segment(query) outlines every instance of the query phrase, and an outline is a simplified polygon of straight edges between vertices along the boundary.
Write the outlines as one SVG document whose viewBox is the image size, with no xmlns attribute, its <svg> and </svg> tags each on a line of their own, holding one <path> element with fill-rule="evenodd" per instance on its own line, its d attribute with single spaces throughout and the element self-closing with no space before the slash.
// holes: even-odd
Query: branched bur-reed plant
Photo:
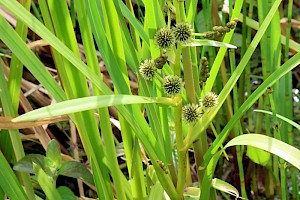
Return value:
<svg viewBox="0 0 300 200">
<path fill-rule="evenodd" d="M 288 32 L 286 37 L 278 32 L 280 22 L 278 10 L 281 0 L 259 1 L 229 1 L 229 7 L 215 0 L 146 0 L 142 1 L 120 0 L 73 0 L 69 1 L 55 0 L 22 1 L 0 0 L 0 5 L 17 19 L 15 30 L 9 23 L 6 14 L 0 14 L 0 38 L 4 46 L 12 52 L 12 56 L 1 57 L 0 80 L 0 92 L 2 111 L 0 139 L 0 199 L 35 199 L 46 198 L 50 200 L 71 199 L 88 196 L 84 190 L 95 191 L 93 196 L 102 199 L 173 199 L 216 199 L 220 195 L 229 200 L 229 195 L 245 199 L 250 195 L 257 192 L 256 173 L 260 169 L 255 166 L 250 174 L 252 183 L 249 189 L 249 176 L 245 172 L 244 156 L 247 148 L 247 156 L 256 163 L 265 167 L 267 173 L 265 182 L 266 196 L 271 197 L 277 195 L 284 199 L 288 199 L 287 182 L 287 166 L 293 173 L 293 196 L 298 199 L 296 169 L 300 169 L 300 151 L 292 145 L 292 125 L 299 129 L 299 125 L 286 118 L 281 98 L 283 94 L 290 101 L 291 84 L 289 80 L 291 70 L 300 63 L 300 53 L 288 58 L 289 47 L 298 53 L 300 44 L 290 41 Z M 34 110 L 20 89 L 22 80 L 23 65 L 57 103 Z M 73 144 L 71 156 L 61 155 L 59 144 L 48 136 L 40 125 L 70 120 L 70 130 L 67 134 Z M 26 44 L 27 28 L 42 38 L 43 44 L 48 45 L 59 79 L 59 84 L 39 58 Z M 33 127 L 34 139 L 42 144 L 47 155 L 33 154 L 25 155 L 19 129 Z M 252 91 L 250 78 L 258 78 L 251 74 L 251 57 L 259 43 L 263 55 L 261 85 Z M 239 178 L 232 186 L 215 173 L 219 162 L 227 164 L 233 161 Z M 77 178 L 79 191 L 76 195 L 67 187 L 57 185 L 57 179 L 62 176 Z M 242 30 L 241 55 L 236 52 L 233 37 L 237 24 Z M 82 165 L 76 139 L 78 132 L 89 166 Z M 272 111 L 257 110 L 270 114 L 265 116 L 254 114 L 252 106 L 258 101 L 258 108 Z M 99 52 L 109 77 L 100 72 L 98 60 Z M 251 19 L 254 6 L 258 6 L 259 23 Z M 280 62 L 281 43 L 286 45 L 284 63 Z M 117 138 L 111 123 L 120 128 L 121 139 Z M 236 146 L 236 154 L 226 155 L 227 148 Z M 84 60 L 81 56 L 77 38 L 83 43 Z M 17 117 L 19 104 L 27 113 Z M 289 1 L 289 21 L 291 18 L 291 5 L 294 1 Z M 278 118 L 288 123 L 281 128 Z M 222 13 L 218 14 L 218 6 L 224 6 Z M 137 84 L 137 92 L 132 92 L 132 86 Z M 118 158 L 120 145 L 123 159 Z M 106 85 L 108 77 L 113 85 Z M 229 135 L 231 140 L 223 146 Z M 207 133 L 214 133 L 208 139 Z M 29 12 L 31 4 L 33 13 Z"/>
</svg>

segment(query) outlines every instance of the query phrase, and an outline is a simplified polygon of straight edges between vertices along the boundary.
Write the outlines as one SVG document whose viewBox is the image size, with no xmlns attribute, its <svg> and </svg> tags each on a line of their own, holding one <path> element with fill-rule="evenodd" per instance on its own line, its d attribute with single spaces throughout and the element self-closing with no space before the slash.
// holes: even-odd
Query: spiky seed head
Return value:
<svg viewBox="0 0 300 200">
<path fill-rule="evenodd" d="M 141 63 L 139 68 L 139 72 L 141 75 L 145 80 L 153 80 L 151 79 L 155 76 L 156 70 L 157 70 L 153 61 L 149 59 L 144 60 L 142 63 Z"/>
<path fill-rule="evenodd" d="M 181 92 L 183 85 L 182 79 L 180 77 L 172 75 L 171 75 L 164 77 L 163 87 L 165 91 L 168 95 L 173 96 Z"/>
<path fill-rule="evenodd" d="M 183 120 L 188 123 L 194 123 L 198 121 L 201 116 L 201 113 L 199 109 L 199 106 L 194 104 L 188 104 L 182 107 L 182 112 Z"/>
<path fill-rule="evenodd" d="M 175 28 L 173 28 L 173 30 L 175 37 L 176 41 L 182 44 L 186 44 L 190 42 L 192 38 L 193 29 L 191 25 L 189 23 L 184 22 L 176 24 Z"/>
<path fill-rule="evenodd" d="M 173 31 L 167 27 L 164 27 L 160 29 L 156 32 L 154 39 L 155 44 L 159 47 L 163 49 L 167 49 L 171 47 L 175 44 L 175 37 Z"/>
<path fill-rule="evenodd" d="M 202 105 L 206 108 L 211 108 L 217 105 L 218 105 L 218 95 L 213 92 L 210 92 L 206 94 L 201 100 Z"/>
</svg>

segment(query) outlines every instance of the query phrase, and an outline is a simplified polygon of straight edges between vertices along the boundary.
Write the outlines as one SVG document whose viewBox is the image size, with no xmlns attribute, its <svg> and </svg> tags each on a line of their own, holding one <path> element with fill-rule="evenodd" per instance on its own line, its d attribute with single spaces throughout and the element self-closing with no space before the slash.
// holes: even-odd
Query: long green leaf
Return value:
<svg viewBox="0 0 300 200">
<path fill-rule="evenodd" d="M 184 44 L 183 46 L 207 46 L 222 47 L 233 48 L 237 48 L 237 47 L 231 44 L 226 43 L 222 42 L 214 41 L 215 40 L 199 39 L 193 39 L 191 42 L 191 43 Z"/>
<path fill-rule="evenodd" d="M 66 97 L 62 90 L 58 85 L 56 81 L 52 78 L 50 74 L 43 65 L 40 61 L 34 54 L 32 51 L 30 51 L 26 45 L 19 36 L 15 33 L 13 29 L 5 20 L 1 15 L 0 18 L 0 37 L 1 39 L 8 47 L 10 49 L 15 53 L 22 62 L 31 72 L 42 84 L 47 90 L 57 101 L 61 101 L 65 99 L 66 99 Z M 24 12 L 24 10 L 23 10 L 19 12 Z M 22 6 L 21 9 L 23 9 Z M 26 9 L 25 12 L 27 12 Z"/>
<path fill-rule="evenodd" d="M 205 87 L 205 91 L 211 91 L 212 88 L 220 68 L 221 64 L 223 61 L 225 54 L 227 50 L 227 47 L 221 47 L 215 59 L 212 67 L 210 71 L 210 76 L 207 81 Z M 241 10 L 243 4 L 243 0 L 240 0 L 235 3 L 235 4 L 233 12 L 231 17 L 232 19 L 238 17 L 239 14 Z M 231 31 L 224 36 L 223 42 L 226 43 L 230 43 L 231 40 L 233 36 L 234 31 Z M 252 43 L 253 47 L 249 52 L 253 50 L 254 51 L 256 45 L 253 45 L 256 43 Z M 258 33 L 256 37 L 256 39 L 253 39 L 254 41 L 258 39 L 259 40 Z M 265 30 L 261 29 L 261 33 L 259 34 L 263 34 Z M 248 53 L 249 57 L 249 59 L 252 54 L 253 53 Z M 270 24 L 267 21 L 268 21 L 267 19 L 265 25 L 266 24 Z M 244 55 L 244 59 L 246 58 Z M 259 42 L 257 41 L 256 41 L 257 43 Z"/>
<path fill-rule="evenodd" d="M 47 197 L 47 199 L 52 200 L 62 200 L 62 199 L 58 191 L 55 187 L 55 184 L 50 180 L 48 176 L 39 166 L 34 163 L 33 164 L 35 175 L 36 177 L 38 182 L 45 193 Z"/>
<path fill-rule="evenodd" d="M 212 181 L 212 187 L 219 190 L 232 195 L 236 197 L 237 198 L 239 198 L 239 193 L 237 189 L 235 187 L 228 183 L 220 179 L 216 178 L 215 177 Z"/>
<path fill-rule="evenodd" d="M 12 1 L 0 0 L 0 4 L 4 6 L 19 18 L 23 20 L 33 31 L 37 33 L 54 48 L 66 58 L 87 77 L 91 80 L 91 82 L 97 86 L 103 93 L 109 95 L 113 92 L 108 88 L 106 84 L 102 82 L 100 77 L 91 72 L 91 70 L 78 58 L 59 40 L 46 28 L 34 17 L 20 6 L 16 1 Z M 151 130 L 142 115 L 135 116 L 131 114 L 123 107 L 116 107 L 120 112 L 128 121 L 142 143 L 145 149 L 149 156 L 153 160 L 158 160 L 161 155 L 163 155 L 161 148 L 157 148 L 157 142 L 153 135 Z M 61 101 L 65 98 L 62 90 L 59 86 L 58 88 L 56 83 L 49 86 L 47 81 L 45 82 L 43 77 L 46 73 L 49 80 L 49 73 L 45 69 L 41 63 L 35 56 L 33 53 L 29 55 L 27 47 L 24 47 L 24 43 L 19 41 L 20 45 L 23 47 L 20 51 L 19 59 L 23 58 L 22 62 L 29 68 L 29 66 L 33 70 L 37 67 L 45 70 L 44 73 L 34 75 L 45 87 L 56 100 Z M 156 162 L 153 163 L 159 171 L 160 175 L 159 178 L 167 178 L 167 177 Z M 175 196 L 174 188 L 167 186 L 165 188 L 166 191 L 172 191 L 174 196 Z M 8 43 L 11 40 L 15 41 L 14 37 L 10 38 L 9 35 L 5 35 L 10 39 L 8 39 L 4 42 Z M 17 48 L 20 46 L 11 46 L 12 50 Z M 3 29 L 11 29 L 11 26 L 7 26 Z M 23 56 L 22 49 L 27 55 L 28 56 Z M 35 60 L 28 62 L 32 58 Z M 9 32 L 12 34 L 12 30 Z M 53 89 L 52 86 L 56 86 Z M 31 71 L 32 73 L 36 71 Z"/>
<path fill-rule="evenodd" d="M 299 130 L 300 130 L 300 125 L 293 121 L 281 115 L 277 114 L 276 113 L 276 118 L 277 116 L 280 120 L 281 119 L 286 122 L 293 126 Z M 273 115 L 272 112 L 267 111 L 263 110 L 254 110 L 254 112 L 258 112 L 265 113 L 271 115 Z"/>
<path fill-rule="evenodd" d="M 269 86 L 272 86 L 275 82 L 294 68 L 297 67 L 300 63 L 300 53 L 297 53 L 296 55 L 289 60 L 278 69 L 274 72 L 256 89 L 248 98 L 242 105 L 239 109 L 227 124 L 209 149 L 205 156 L 205 158 L 207 158 L 216 152 L 217 150 L 227 137 L 229 133 L 229 132 L 235 124 L 241 117 L 258 99 L 266 90 Z"/>
<path fill-rule="evenodd" d="M 13 150 L 14 154 L 13 161 L 18 161 L 25 156 L 24 149 L 22 143 L 21 137 L 18 130 L 9 130 L 9 138 L 7 135 L 3 136 L 2 135 L 3 142 L 10 139 L 10 141 L 4 146 L 7 147 L 14 147 L 11 149 L 5 148 L 3 149 L 7 151 L 8 155 L 11 155 L 11 151 Z M 3 112 L 5 116 L 15 116 L 16 114 L 14 108 L 12 104 L 12 100 L 9 92 L 8 91 L 3 68 L 1 63 L 0 64 L 0 97 L 1 105 L 3 108 Z M 34 194 L 33 188 L 31 183 L 29 174 L 25 173 L 20 173 L 19 176 L 20 180 L 21 180 L 25 187 L 26 192 L 29 198 L 34 199 L 35 199 Z M 2 18 L 3 19 L 4 18 L 0 17 L 0 22 Z M 0 62 L 3 62 L 2 61 L 0 58 Z M 1 147 L 1 142 L 0 145 Z"/>
<path fill-rule="evenodd" d="M 10 166 L 3 155 L 1 151 L 0 152 L 0 186 L 3 190 L 8 196 L 11 200 L 29 200 L 26 195 L 22 187 L 22 186 L 15 175 Z"/>
<path fill-rule="evenodd" d="M 265 135 L 257 134 L 245 134 L 234 138 L 227 143 L 224 148 L 228 148 L 233 146 L 242 145 L 246 145 L 251 146 L 267 151 L 280 157 L 288 162 L 293 165 L 300 170 L 300 159 L 299 161 L 300 154 L 300 150 L 294 147 L 274 138 Z M 206 192 L 201 192 L 200 199 L 203 200 L 209 199 L 209 192 L 211 187 L 211 183 L 215 169 L 217 163 L 220 157 L 222 152 L 218 150 L 211 158 L 208 163 L 204 176 L 203 181 L 203 185 L 201 189 Z"/>
<path fill-rule="evenodd" d="M 148 48 L 150 47 L 149 37 L 148 36 L 144 30 L 143 26 L 141 24 L 133 15 L 128 9 L 124 3 L 120 0 L 119 1 L 120 8 L 122 12 L 122 13 L 128 20 L 135 29 L 136 29 L 140 36 L 143 41 L 144 41 Z"/>
<path fill-rule="evenodd" d="M 192 138 L 189 145 L 203 132 L 203 130 L 207 128 L 209 124 L 213 119 L 225 101 L 227 97 L 239 78 L 250 59 L 250 58 L 267 28 L 281 1 L 277 0 L 273 5 L 273 6 L 268 15 L 264 21 L 261 27 L 255 36 L 244 56 L 226 84 L 223 89 L 219 96 L 219 104 L 216 108 L 211 110 L 209 113 L 205 113 L 201 119 L 199 121 L 194 127 L 192 133 Z M 281 72 L 276 72 L 277 76 L 273 75 L 272 79 L 267 78 L 269 81 L 265 84 L 270 84 L 267 86 L 269 86 L 276 81 L 273 80 L 278 80 L 279 75 L 277 74 Z M 208 84 L 205 88 L 205 91 L 210 91 L 212 85 Z M 284 75 L 285 74 L 281 74 L 280 77 Z M 220 136 L 216 139 L 218 140 L 221 136 Z M 293 68 L 289 68 L 290 71 Z M 220 53 L 219 51 L 218 56 Z"/>
<path fill-rule="evenodd" d="M 245 134 L 234 138 L 225 145 L 225 148 L 238 145 L 247 145 L 259 148 L 274 154 L 280 157 L 288 162 L 293 165 L 300 170 L 300 150 L 288 144 L 274 138 L 269 137 L 269 136 L 258 134 Z"/>
<path fill-rule="evenodd" d="M 27 113 L 13 119 L 12 122 L 31 121 L 36 120 L 44 118 L 57 116 L 69 114 L 77 112 L 89 110 L 106 107 L 111 106 L 131 104 L 154 103 L 172 103 L 172 100 L 168 98 L 155 98 L 138 96 L 126 95 L 105 95 L 101 96 L 95 96 L 79 98 L 62 102 L 52 105 L 41 108 Z"/>
</svg>

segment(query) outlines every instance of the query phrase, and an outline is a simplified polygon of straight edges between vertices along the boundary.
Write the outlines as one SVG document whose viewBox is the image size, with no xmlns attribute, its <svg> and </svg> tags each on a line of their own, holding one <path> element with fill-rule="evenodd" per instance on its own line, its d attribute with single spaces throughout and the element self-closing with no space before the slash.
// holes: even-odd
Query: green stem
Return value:
<svg viewBox="0 0 300 200">
<path fill-rule="evenodd" d="M 141 50 L 141 45 L 140 38 L 135 28 L 130 24 L 129 25 L 130 30 L 132 37 L 133 42 L 135 46 L 135 47 L 139 53 Z M 126 0 L 126 5 L 131 12 L 133 15 L 134 13 L 134 12 L 131 0 Z"/>
<path fill-rule="evenodd" d="M 185 184 L 186 172 L 186 152 L 187 152 L 184 148 L 183 138 L 182 129 L 182 114 L 181 116 L 182 110 L 182 104 L 180 104 L 174 108 L 174 114 L 175 120 L 174 118 L 176 136 L 176 140 L 177 146 L 176 144 L 178 156 L 178 173 L 177 177 L 178 177 L 176 189 L 179 198 L 182 198 Z M 181 99 L 181 96 L 176 96 L 175 98 Z"/>
<path fill-rule="evenodd" d="M 188 47 L 182 49 L 182 58 L 184 70 L 184 76 L 185 86 L 187 94 L 188 99 L 190 102 L 195 104 L 196 102 L 196 98 L 194 81 L 193 76 L 193 72 L 191 60 L 190 48 Z"/>
<path fill-rule="evenodd" d="M 279 158 L 280 177 L 281 185 L 281 198 L 282 200 L 286 200 L 288 195 L 286 181 L 286 165 L 285 161 L 281 158 Z M 281 137 L 279 129 L 279 124 L 276 115 L 276 108 L 275 103 L 272 92 L 268 92 L 269 94 L 270 102 L 273 115 L 274 128 L 275 136 L 276 139 L 281 140 Z M 270 87 L 269 90 L 272 90 Z"/>
<path fill-rule="evenodd" d="M 242 146 L 236 146 L 236 151 L 237 161 L 239 172 L 240 183 L 242 195 L 243 198 L 247 198 L 247 195 L 245 187 L 245 182 L 243 164 L 243 149 L 240 147 Z M 234 112 L 237 112 L 238 110 L 239 105 L 238 100 L 238 90 L 236 84 L 233 88 L 233 98 Z M 230 61 L 231 73 L 233 73 L 236 67 L 235 53 L 233 49 L 230 49 Z M 235 136 L 236 137 L 242 133 L 242 128 L 240 122 L 234 126 L 234 130 Z"/>
<path fill-rule="evenodd" d="M 4 110 L 7 106 L 7 108 L 11 108 L 9 113 L 5 112 L 5 115 L 10 116 L 17 116 L 20 98 L 20 91 L 22 78 L 23 68 L 23 63 L 19 60 L 15 54 L 12 54 L 12 57 L 10 65 L 10 71 L 8 79 L 8 89 L 7 94 L 11 95 L 6 97 L 11 99 L 11 105 L 6 105 L 8 106 L 2 105 Z M 9 130 L 10 138 L 11 141 L 7 141 L 8 143 L 12 143 L 14 153 L 14 157 L 15 161 L 18 161 L 25 156 L 19 131 L 17 130 Z M 31 183 L 29 174 L 25 173 L 17 173 L 20 177 L 21 181 L 24 185 L 27 194 L 30 199 L 35 199 L 33 188 Z M 15 30 L 21 38 L 25 41 L 27 36 L 28 28 L 22 21 L 18 19 Z M 30 11 L 31 0 L 21 0 L 20 2 L 25 9 Z M 0 76 L 4 75 L 4 71 Z"/>
<path fill-rule="evenodd" d="M 213 132 L 215 137 L 217 138 L 218 136 L 218 134 L 213 124 L 214 123 L 210 123 L 210 128 L 211 128 Z M 223 145 L 221 145 L 221 150 L 227 160 L 229 160 L 229 158 L 225 150 Z"/>
<path fill-rule="evenodd" d="M 123 117 L 119 115 L 119 121 L 120 121 L 123 140 L 125 152 L 127 159 L 128 170 L 131 175 L 132 179 L 132 195 L 134 199 L 145 199 L 146 197 L 145 185 L 143 179 L 142 181 L 143 173 L 140 155 L 140 148 L 133 148 L 133 141 L 135 141 L 135 137 L 129 125 Z M 124 49 L 123 42 L 121 34 L 122 31 L 119 25 L 119 18 L 117 14 L 116 7 L 115 1 L 102 1 L 103 11 L 105 10 L 105 15 L 104 15 L 107 28 L 106 27 L 107 37 L 108 41 L 117 59 L 118 69 L 126 82 L 129 95 L 130 92 L 129 82 Z M 120 195 L 124 195 L 122 190 L 120 187 Z M 133 167 L 135 170 L 133 175 L 131 172 Z M 133 160 L 133 155 L 136 155 L 136 160 Z M 122 92 L 116 90 L 116 93 Z M 135 162 L 138 165 L 134 165 Z M 128 106 L 129 110 L 131 108 Z M 119 180 L 115 180 L 116 182 Z"/>
</svg>

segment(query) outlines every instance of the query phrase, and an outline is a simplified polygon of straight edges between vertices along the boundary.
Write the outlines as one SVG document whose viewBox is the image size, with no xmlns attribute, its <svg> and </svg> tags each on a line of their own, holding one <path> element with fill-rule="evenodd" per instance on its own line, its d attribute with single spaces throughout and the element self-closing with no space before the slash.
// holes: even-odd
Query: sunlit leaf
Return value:
<svg viewBox="0 0 300 200">
<path fill-rule="evenodd" d="M 55 168 L 60 168 L 62 161 L 61 153 L 59 144 L 54 140 L 51 140 L 48 146 L 46 153 L 47 163 L 48 167 Z"/>
<path fill-rule="evenodd" d="M 237 198 L 239 197 L 239 193 L 237 189 L 235 187 L 228 183 L 220 179 L 214 178 L 212 181 L 212 187 L 214 187 L 216 189 L 229 194 L 235 196 Z"/>
<path fill-rule="evenodd" d="M 172 100 L 168 98 L 154 98 L 138 96 L 128 95 L 104 95 L 102 96 L 94 96 L 74 99 L 62 102 L 35 110 L 22 115 L 12 120 L 13 122 L 30 121 L 57 116 L 69 114 L 77 112 L 89 110 L 106 107 L 111 106 L 131 104 L 153 103 L 172 104 Z"/>
<path fill-rule="evenodd" d="M 267 166 L 268 165 L 270 160 L 271 160 L 271 155 L 270 153 L 255 147 L 249 146 L 247 148 L 247 156 L 254 162 L 263 166 Z"/>
<path fill-rule="evenodd" d="M 182 46 L 207 46 L 222 47 L 233 48 L 237 48 L 236 46 L 226 43 L 216 41 L 212 40 L 204 39 L 193 39 L 191 43 L 188 43 Z"/>
<path fill-rule="evenodd" d="M 276 113 L 276 118 L 277 116 L 280 120 L 281 119 L 286 122 L 293 126 L 299 130 L 300 130 L 300 125 L 293 121 L 281 115 L 277 114 Z M 267 113 L 265 114 L 273 115 L 273 113 L 269 111 L 261 110 L 253 110 L 256 112 Z"/>
<path fill-rule="evenodd" d="M 288 144 L 274 138 L 265 135 L 255 134 L 245 134 L 234 138 L 226 144 L 225 148 L 238 145 L 247 145 L 259 148 L 276 155 L 280 157 L 296 167 L 296 168 L 300 169 L 300 150 Z"/>
<path fill-rule="evenodd" d="M 39 166 L 34 163 L 33 162 L 33 166 L 36 177 L 38 182 L 42 188 L 45 193 L 47 197 L 47 199 L 52 200 L 62 200 L 62 199 L 59 193 L 55 187 L 55 186 L 48 176 Z"/>
</svg>

